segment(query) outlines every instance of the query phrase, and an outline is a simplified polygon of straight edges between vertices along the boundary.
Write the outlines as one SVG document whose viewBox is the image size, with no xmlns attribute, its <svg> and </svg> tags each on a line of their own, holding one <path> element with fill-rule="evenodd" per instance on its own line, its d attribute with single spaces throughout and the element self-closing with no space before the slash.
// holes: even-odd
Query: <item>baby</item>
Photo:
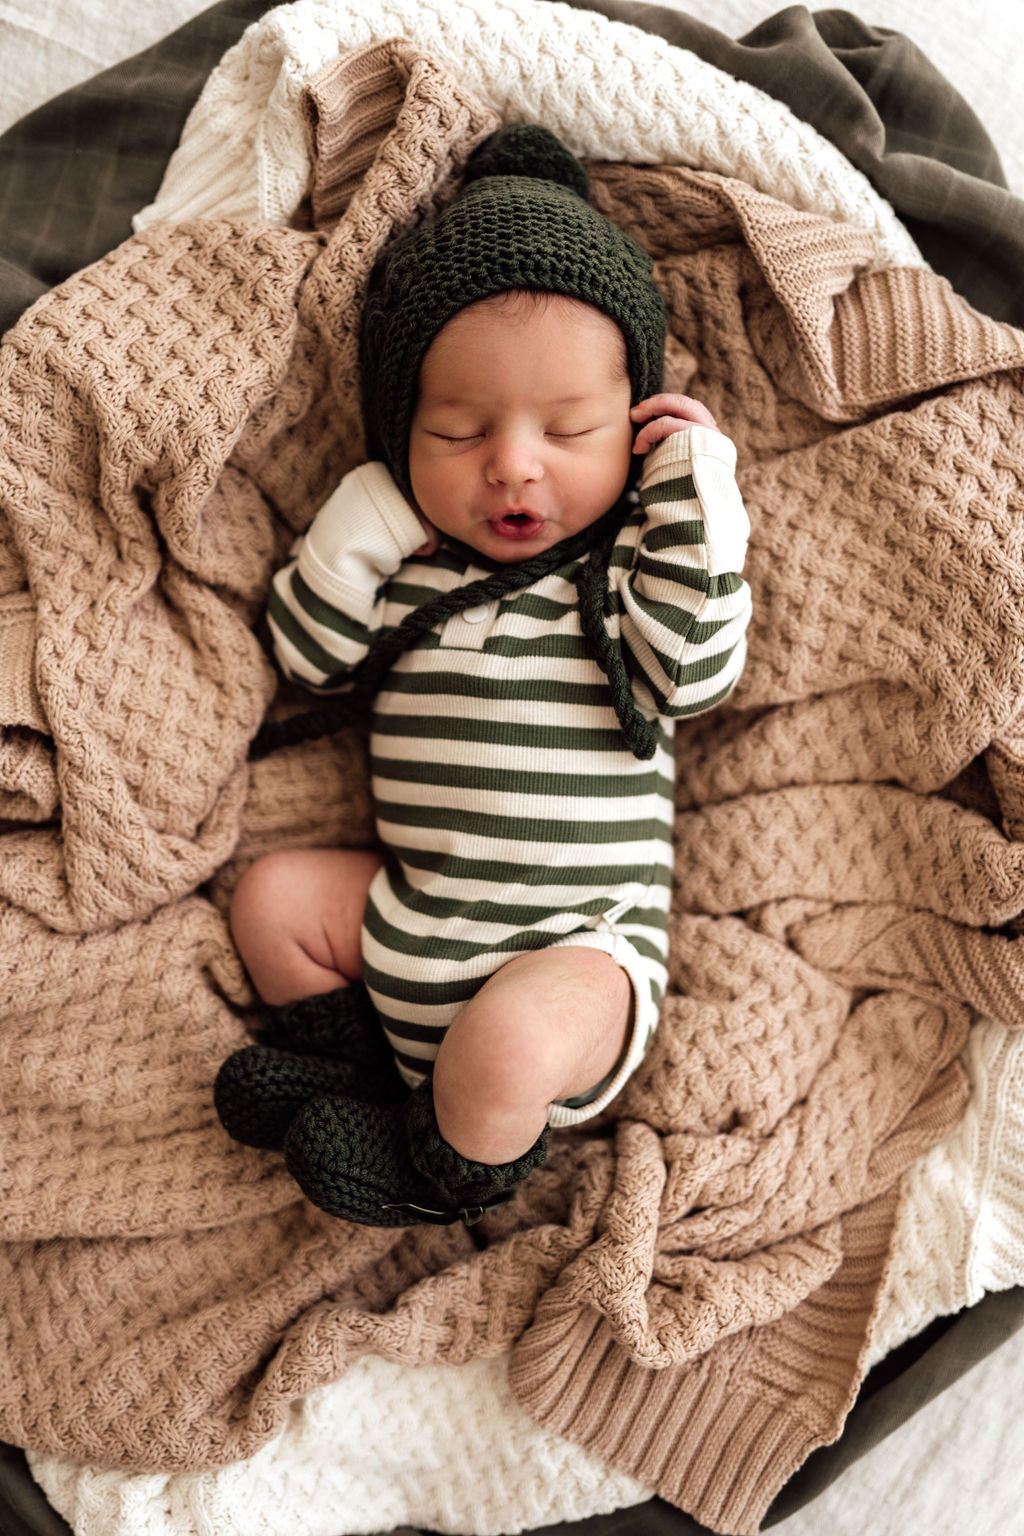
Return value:
<svg viewBox="0 0 1024 1536">
<path fill-rule="evenodd" d="M 665 309 L 643 249 L 589 205 L 584 168 L 546 129 L 513 127 L 494 135 L 472 156 L 462 192 L 443 212 L 396 243 L 374 276 L 363 321 L 364 416 L 373 460 L 348 474 L 328 500 L 275 579 L 269 615 L 279 664 L 288 676 L 329 694 L 385 656 L 372 719 L 373 792 L 381 851 L 332 849 L 277 852 L 255 862 L 238 883 L 230 912 L 234 939 L 265 1007 L 267 1042 L 235 1053 L 218 1074 L 215 1099 L 225 1127 L 244 1142 L 280 1146 L 304 1193 L 331 1214 L 378 1225 L 473 1219 L 508 1197 L 545 1155 L 550 1126 L 576 1126 L 604 1109 L 636 1068 L 651 1040 L 665 983 L 671 864 L 673 719 L 711 708 L 731 691 L 743 666 L 750 591 L 740 577 L 749 524 L 733 477 L 735 450 L 700 403 L 661 391 Z"/>
</svg>

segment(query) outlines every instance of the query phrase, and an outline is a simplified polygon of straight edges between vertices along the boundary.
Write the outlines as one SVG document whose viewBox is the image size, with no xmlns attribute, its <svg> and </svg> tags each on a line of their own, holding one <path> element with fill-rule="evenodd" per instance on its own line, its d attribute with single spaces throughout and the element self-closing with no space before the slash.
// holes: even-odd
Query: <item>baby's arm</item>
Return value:
<svg viewBox="0 0 1024 1536">
<path fill-rule="evenodd" d="M 382 624 L 384 610 L 383 583 L 413 554 L 426 551 L 424 525 L 381 463 L 368 463 L 347 474 L 293 548 L 291 560 L 273 578 L 268 617 L 279 664 L 286 675 L 311 687 L 328 689 L 344 681 L 346 674 L 362 659 Z"/>
<path fill-rule="evenodd" d="M 622 638 L 651 689 L 660 713 L 670 716 L 695 714 L 714 706 L 729 694 L 738 679 L 745 661 L 745 636 L 750 614 L 750 591 L 741 576 L 750 524 L 734 477 L 736 451 L 731 441 L 715 429 L 714 420 L 704 406 L 683 396 L 659 395 L 633 409 L 633 421 L 646 423 L 638 434 L 634 451 L 647 453 L 639 495 L 646 520 L 636 563 L 620 582 Z"/>
</svg>

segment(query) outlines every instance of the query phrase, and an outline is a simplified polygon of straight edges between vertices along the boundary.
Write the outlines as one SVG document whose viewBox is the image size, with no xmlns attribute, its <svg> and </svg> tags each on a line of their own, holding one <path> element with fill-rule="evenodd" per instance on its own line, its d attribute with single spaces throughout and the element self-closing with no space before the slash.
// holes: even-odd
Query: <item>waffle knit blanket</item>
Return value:
<svg viewBox="0 0 1024 1536">
<path fill-rule="evenodd" d="M 353 338 L 363 283 L 380 246 L 435 203 L 495 118 L 426 57 L 393 46 L 340 65 L 336 181 L 352 188 L 328 234 L 219 222 L 154 227 L 40 301 L 8 336 L 0 354 L 1 813 L 22 823 L 5 834 L 0 872 L 2 947 L 4 1380 L 0 1385 L 0 1436 L 19 1444 L 131 1469 L 211 1468 L 252 1454 L 279 1431 L 293 1402 L 370 1352 L 398 1362 L 463 1363 L 511 1351 L 510 1386 L 532 1417 L 636 1475 L 718 1531 L 753 1532 L 772 1495 L 815 1446 L 836 1436 L 860 1379 L 905 1169 L 963 1114 L 962 1050 L 972 1006 L 1005 1023 L 1020 1022 L 1024 738 L 1016 724 L 1024 670 L 1023 337 L 972 312 L 927 270 L 875 266 L 872 235 L 776 203 L 743 183 L 678 167 L 593 167 L 594 201 L 651 248 L 672 315 L 669 379 L 705 400 L 739 448 L 755 609 L 747 671 L 729 707 L 680 731 L 670 989 L 653 1053 L 601 1124 L 564 1136 L 512 1205 L 474 1229 L 385 1232 L 334 1222 L 299 1199 L 278 1158 L 231 1144 L 214 1117 L 209 1089 L 220 1059 L 243 1042 L 253 1000 L 223 922 L 229 889 L 249 859 L 272 847 L 370 840 L 364 748 L 358 732 L 246 767 L 246 746 L 276 688 L 253 631 L 273 569 L 339 476 L 360 458 Z"/>
</svg>

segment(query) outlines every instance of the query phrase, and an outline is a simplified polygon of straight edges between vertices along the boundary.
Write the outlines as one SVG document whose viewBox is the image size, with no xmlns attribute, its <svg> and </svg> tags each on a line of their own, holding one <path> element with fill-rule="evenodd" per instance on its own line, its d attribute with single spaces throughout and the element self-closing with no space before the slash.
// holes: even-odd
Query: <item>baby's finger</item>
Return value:
<svg viewBox="0 0 1024 1536">
<path fill-rule="evenodd" d="M 685 422 L 717 429 L 714 416 L 703 403 L 691 397 L 663 392 L 645 399 L 632 408 L 630 413 L 633 421 L 644 421 L 656 416 L 666 416 L 675 417 Z"/>
<path fill-rule="evenodd" d="M 633 446 L 633 452 L 637 454 L 644 453 L 673 433 L 684 431 L 690 426 L 696 424 L 676 417 L 663 416 L 647 423 L 638 433 Z"/>
</svg>

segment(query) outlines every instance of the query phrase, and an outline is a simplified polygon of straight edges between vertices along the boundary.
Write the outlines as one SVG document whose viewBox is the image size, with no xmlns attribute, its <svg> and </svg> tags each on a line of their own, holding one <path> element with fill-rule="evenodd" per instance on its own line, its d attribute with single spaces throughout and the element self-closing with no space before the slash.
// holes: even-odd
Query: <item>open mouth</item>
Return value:
<svg viewBox="0 0 1024 1536">
<path fill-rule="evenodd" d="M 499 536 L 512 539 L 523 539 L 536 536 L 543 526 L 543 519 L 526 510 L 510 510 L 489 521 L 491 527 Z"/>
</svg>

